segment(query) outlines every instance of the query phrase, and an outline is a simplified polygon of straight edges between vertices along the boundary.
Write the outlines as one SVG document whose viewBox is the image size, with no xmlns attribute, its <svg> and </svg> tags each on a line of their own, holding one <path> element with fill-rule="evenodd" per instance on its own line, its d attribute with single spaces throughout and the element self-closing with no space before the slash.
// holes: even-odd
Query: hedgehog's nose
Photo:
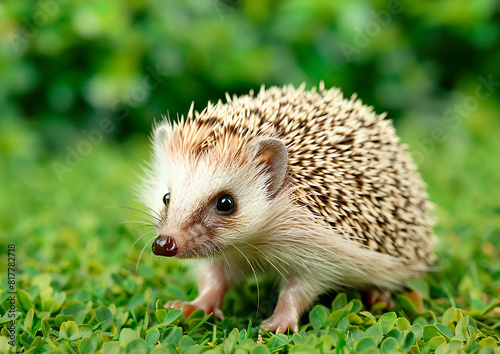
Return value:
<svg viewBox="0 0 500 354">
<path fill-rule="evenodd" d="M 162 256 L 171 257 L 175 256 L 178 252 L 178 247 L 177 243 L 174 238 L 169 236 L 159 235 L 155 240 L 152 245 L 152 251 L 155 255 Z"/>
</svg>

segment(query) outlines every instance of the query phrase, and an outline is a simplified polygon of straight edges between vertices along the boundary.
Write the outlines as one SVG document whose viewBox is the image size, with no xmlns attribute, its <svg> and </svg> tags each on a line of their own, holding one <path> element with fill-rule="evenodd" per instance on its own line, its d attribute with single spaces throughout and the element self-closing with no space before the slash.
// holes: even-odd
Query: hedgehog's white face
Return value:
<svg viewBox="0 0 500 354">
<path fill-rule="evenodd" d="M 158 210 L 162 217 L 156 226 L 158 236 L 153 244 L 153 254 L 165 256 L 175 256 L 179 258 L 205 257 L 221 253 L 239 252 L 238 249 L 244 249 L 255 233 L 261 232 L 270 216 L 269 212 L 274 196 L 281 188 L 285 179 L 287 160 L 286 150 L 282 142 L 276 139 L 260 139 L 250 143 L 246 150 L 236 156 L 217 156 L 216 152 L 210 150 L 198 156 L 175 156 L 165 152 L 164 159 L 167 172 L 164 180 L 155 188 Z"/>
</svg>

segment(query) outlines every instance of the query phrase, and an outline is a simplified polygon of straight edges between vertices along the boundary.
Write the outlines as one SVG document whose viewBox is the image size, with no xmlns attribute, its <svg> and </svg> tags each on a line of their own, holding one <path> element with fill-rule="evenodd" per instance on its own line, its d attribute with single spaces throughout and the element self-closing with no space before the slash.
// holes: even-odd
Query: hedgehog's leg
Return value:
<svg viewBox="0 0 500 354">
<path fill-rule="evenodd" d="M 229 281 L 226 265 L 220 262 L 209 266 L 204 272 L 200 278 L 198 288 L 199 295 L 192 301 L 173 301 L 169 302 L 164 306 L 167 308 L 174 308 L 183 309 L 183 313 L 187 316 L 197 309 L 201 309 L 207 313 L 212 313 L 217 317 L 223 319 L 223 314 L 221 309 L 223 298 L 228 287 Z"/>
<path fill-rule="evenodd" d="M 298 324 L 300 317 L 304 311 L 308 309 L 316 297 L 315 293 L 309 283 L 302 278 L 294 277 L 289 279 L 288 279 L 283 289 L 281 290 L 276 308 L 272 316 L 261 323 L 261 328 L 269 332 L 284 333 L 289 329 L 294 332 L 298 332 Z"/>
<path fill-rule="evenodd" d="M 392 299 L 392 295 L 391 291 L 386 289 L 382 290 L 377 288 L 373 288 L 368 290 L 363 293 L 366 303 L 370 308 L 377 303 L 382 302 L 386 304 L 385 311 L 390 311 L 396 305 Z"/>
</svg>

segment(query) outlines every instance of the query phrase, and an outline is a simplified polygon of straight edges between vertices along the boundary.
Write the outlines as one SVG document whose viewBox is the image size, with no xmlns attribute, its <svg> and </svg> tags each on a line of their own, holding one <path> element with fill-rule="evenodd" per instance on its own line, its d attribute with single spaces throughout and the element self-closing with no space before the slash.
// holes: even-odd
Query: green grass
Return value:
<svg viewBox="0 0 500 354">
<path fill-rule="evenodd" d="M 187 318 L 177 310 L 163 310 L 163 302 L 174 299 L 193 299 L 196 294 L 195 278 L 177 260 L 159 259 L 150 255 L 148 236 L 132 245 L 146 229 L 134 230 L 135 224 L 121 222 L 141 219 L 138 213 L 114 206 L 135 206 L 131 187 L 137 179 L 131 171 L 139 171 L 138 163 L 148 155 L 146 136 L 139 136 L 122 143 L 102 142 L 59 182 L 52 166 L 54 161 L 64 162 L 65 155 L 47 155 L 40 146 L 36 134 L 18 125 L 3 126 L 0 130 L 0 241 L 2 252 L 2 270 L 7 263 L 7 244 L 15 244 L 15 286 L 17 290 L 16 335 L 25 352 L 135 353 L 214 352 L 262 353 L 291 351 L 298 352 L 384 352 L 413 351 L 442 353 L 452 350 L 486 353 L 499 352 L 500 318 L 499 296 L 500 288 L 500 162 L 499 122 L 494 121 L 495 106 L 489 114 L 476 113 L 473 120 L 466 120 L 456 127 L 444 126 L 449 135 L 441 142 L 434 144 L 434 151 L 420 161 L 421 171 L 428 185 L 432 201 L 436 203 L 438 244 L 436 269 L 424 279 L 409 282 L 410 290 L 394 295 L 396 305 L 391 312 L 383 314 L 384 303 L 366 309 L 356 292 L 335 295 L 321 303 L 303 317 L 300 333 L 292 335 L 275 335 L 264 332 L 258 341 L 258 324 L 272 309 L 277 294 L 273 283 L 259 277 L 261 296 L 258 313 L 256 284 L 254 278 L 228 292 L 223 309 L 227 319 L 219 321 L 197 311 Z M 418 153 L 419 143 L 430 136 L 435 126 L 407 119 L 397 127 L 404 139 Z M 7 352 L 10 320 L 7 271 L 1 272 L 0 314 L 1 322 L 0 353 Z M 135 272 L 142 247 L 146 249 Z"/>
</svg>

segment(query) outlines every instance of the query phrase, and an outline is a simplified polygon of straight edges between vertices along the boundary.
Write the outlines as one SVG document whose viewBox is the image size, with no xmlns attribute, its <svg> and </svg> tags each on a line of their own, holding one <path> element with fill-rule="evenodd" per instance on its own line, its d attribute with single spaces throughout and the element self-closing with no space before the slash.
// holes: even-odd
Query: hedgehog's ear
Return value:
<svg viewBox="0 0 500 354">
<path fill-rule="evenodd" d="M 167 125 L 162 124 L 157 127 L 156 128 L 153 133 L 152 138 L 153 145 L 156 151 L 163 151 L 165 147 L 165 140 L 169 129 Z"/>
<path fill-rule="evenodd" d="M 274 138 L 257 138 L 250 143 L 250 148 L 254 153 L 255 159 L 259 161 L 259 165 L 265 164 L 266 168 L 266 173 L 270 173 L 270 183 L 268 188 L 271 196 L 274 197 L 283 185 L 285 180 L 288 162 L 288 154 L 285 145 L 280 139 Z"/>
</svg>

